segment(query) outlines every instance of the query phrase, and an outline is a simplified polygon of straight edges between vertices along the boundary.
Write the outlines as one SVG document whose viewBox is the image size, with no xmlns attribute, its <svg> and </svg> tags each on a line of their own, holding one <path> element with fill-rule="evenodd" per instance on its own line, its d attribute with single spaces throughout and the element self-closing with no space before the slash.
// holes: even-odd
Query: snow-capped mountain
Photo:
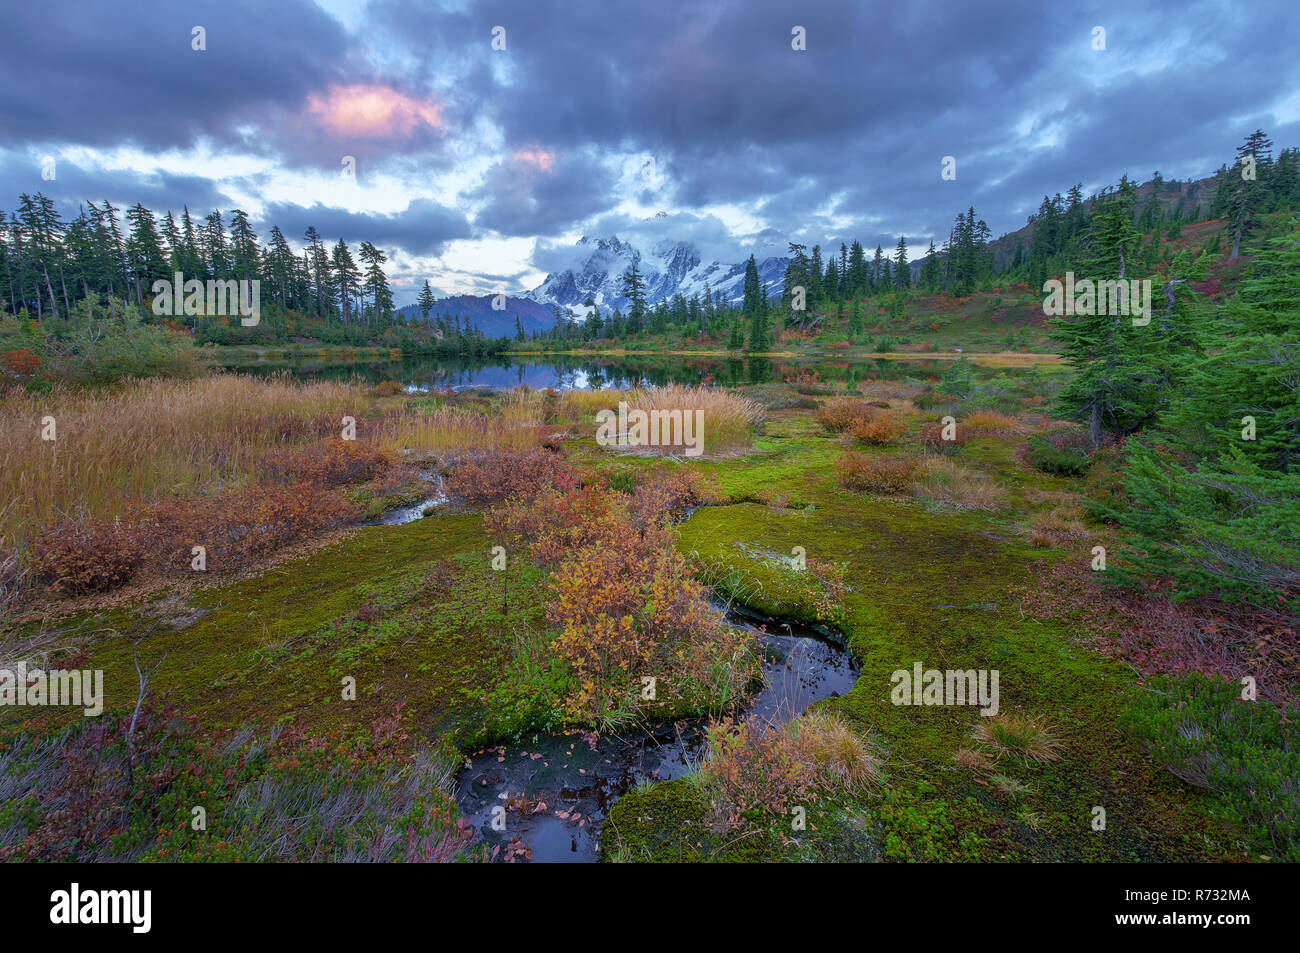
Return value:
<svg viewBox="0 0 1300 953">
<path fill-rule="evenodd" d="M 617 308 L 626 313 L 629 303 L 623 292 L 622 275 L 636 263 L 644 279 L 647 303 L 652 304 L 681 292 L 685 297 L 704 293 L 706 285 L 711 293 L 721 292 L 727 301 L 742 301 L 745 262 L 726 264 L 715 261 L 704 264 L 696 247 L 690 242 L 662 240 L 644 249 L 618 238 L 593 238 L 585 236 L 577 243 L 578 263 L 573 267 L 549 274 L 543 283 L 524 296 L 539 303 L 570 308 L 578 315 L 585 314 L 584 302 L 591 298 L 604 314 Z M 766 282 L 769 294 L 779 293 L 788 261 L 786 257 L 769 257 L 757 262 L 761 281 Z"/>
</svg>

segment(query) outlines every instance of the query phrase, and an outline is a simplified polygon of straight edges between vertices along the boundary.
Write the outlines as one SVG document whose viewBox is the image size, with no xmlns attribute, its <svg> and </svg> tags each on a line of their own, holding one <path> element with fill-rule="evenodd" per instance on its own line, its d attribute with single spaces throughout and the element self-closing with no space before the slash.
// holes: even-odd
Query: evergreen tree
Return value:
<svg viewBox="0 0 1300 953">
<path fill-rule="evenodd" d="M 223 279 L 229 277 L 230 268 L 228 256 L 225 230 L 220 211 L 216 209 L 206 217 L 203 233 L 203 251 L 206 259 L 208 278 Z"/>
<path fill-rule="evenodd" d="M 941 267 L 933 239 L 931 239 L 927 253 L 921 269 L 920 278 L 921 287 L 928 293 L 932 294 L 938 291 L 942 282 L 942 276 Z"/>
<path fill-rule="evenodd" d="M 1173 370 L 1186 359 L 1186 349 L 1195 346 L 1195 331 L 1182 322 L 1175 328 L 1170 314 L 1163 317 L 1164 331 L 1159 323 L 1135 327 L 1132 314 L 1111 314 L 1099 289 L 1090 314 L 1059 316 L 1053 321 L 1066 360 L 1077 372 L 1058 398 L 1059 411 L 1068 418 L 1087 421 L 1094 447 L 1108 434 L 1124 437 L 1151 423 L 1167 401 Z M 1091 255 L 1084 263 L 1085 279 L 1095 282 L 1125 279 L 1138 235 L 1132 223 L 1132 210 L 1137 192 L 1126 176 L 1115 192 L 1102 192 L 1094 206 L 1095 213 L 1085 243 Z"/>
<path fill-rule="evenodd" d="M 238 209 L 231 212 L 229 262 L 232 276 L 239 280 L 248 280 L 254 278 L 258 273 L 259 253 L 257 237 L 249 222 L 247 213 Z"/>
<path fill-rule="evenodd" d="M 898 290 L 905 291 L 910 288 L 911 280 L 905 237 L 900 235 L 896 249 L 894 262 L 895 284 Z"/>
<path fill-rule="evenodd" d="M 1124 553 L 1127 574 L 1139 572 L 1173 578 L 1181 595 L 1209 595 L 1252 602 L 1271 611 L 1300 612 L 1300 574 L 1295 527 L 1300 526 L 1300 354 L 1294 330 L 1300 326 L 1300 291 L 1293 277 L 1300 272 L 1300 223 L 1297 219 L 1288 233 L 1269 241 L 1256 262 L 1256 269 L 1213 327 L 1214 346 L 1194 361 L 1180 392 L 1152 438 L 1128 441 L 1124 468 L 1125 503 L 1117 518 L 1129 529 L 1134 545 Z"/>
<path fill-rule="evenodd" d="M 363 285 L 364 293 L 369 295 L 371 302 L 370 315 L 374 324 L 379 327 L 391 319 L 393 308 L 393 300 L 386 276 L 382 268 L 383 263 L 387 261 L 386 254 L 371 243 L 364 241 L 359 246 L 358 256 L 365 267 L 363 275 L 364 281 Z"/>
<path fill-rule="evenodd" d="M 340 238 L 333 250 L 331 258 L 333 285 L 338 297 L 341 318 L 344 323 L 349 323 L 352 312 L 352 303 L 359 293 L 361 276 L 345 242 Z"/>
<path fill-rule="evenodd" d="M 743 301 L 742 310 L 744 314 L 749 316 L 750 324 L 748 347 L 751 351 L 767 350 L 768 344 L 765 293 L 761 284 L 754 256 L 751 254 L 746 264 L 743 286 Z"/>
<path fill-rule="evenodd" d="M 868 267 L 863 248 L 859 242 L 855 240 L 851 245 L 848 263 L 846 296 L 852 298 L 867 293 L 869 284 Z"/>
<path fill-rule="evenodd" d="M 428 279 L 425 279 L 417 300 L 422 316 L 423 322 L 428 323 L 429 315 L 435 304 L 435 298 Z M 523 341 L 522 327 L 517 316 L 516 319 L 516 340 Z"/>
<path fill-rule="evenodd" d="M 638 264 L 634 261 L 631 267 L 622 275 L 622 287 L 624 296 L 628 299 L 630 307 L 627 328 L 629 334 L 638 334 L 642 329 L 643 323 L 646 312 L 646 304 L 644 279 L 639 270 Z"/>
<path fill-rule="evenodd" d="M 1260 129 L 1246 137 L 1238 148 L 1233 166 L 1228 172 L 1224 184 L 1228 214 L 1233 234 L 1233 243 L 1230 257 L 1235 260 L 1239 255 L 1241 242 L 1253 228 L 1255 216 L 1271 207 L 1270 181 L 1272 169 L 1271 142 Z"/>
</svg>

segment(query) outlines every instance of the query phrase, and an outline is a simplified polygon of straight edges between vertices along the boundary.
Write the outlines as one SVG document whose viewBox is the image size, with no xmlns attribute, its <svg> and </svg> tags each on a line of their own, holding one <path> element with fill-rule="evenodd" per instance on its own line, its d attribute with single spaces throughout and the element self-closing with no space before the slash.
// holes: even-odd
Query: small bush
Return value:
<svg viewBox="0 0 1300 953">
<path fill-rule="evenodd" d="M 26 347 L 5 352 L 0 360 L 5 373 L 13 378 L 20 379 L 34 376 L 41 364 L 41 358 Z"/>
<path fill-rule="evenodd" d="M 699 501 L 698 479 L 692 470 L 679 469 L 636 487 L 632 492 L 629 504 L 629 515 L 635 525 L 647 525 L 655 522 L 672 520 L 681 515 L 685 509 Z"/>
<path fill-rule="evenodd" d="M 1083 434 L 1059 433 L 1046 436 L 1036 435 L 1030 438 L 1025 458 L 1036 468 L 1047 473 L 1065 476 L 1083 476 L 1090 466 L 1090 458 L 1085 444 L 1086 438 Z"/>
<path fill-rule="evenodd" d="M 950 456 L 955 454 L 968 443 L 968 430 L 962 425 L 954 425 L 951 434 L 952 439 L 944 439 L 944 425 L 940 422 L 930 421 L 922 425 L 919 434 L 919 438 L 922 445 L 927 452 Z"/>
<path fill-rule="evenodd" d="M 555 633 L 549 649 L 564 663 L 573 686 L 565 700 L 568 715 L 609 728 L 623 725 L 645 708 L 662 710 L 716 703 L 737 697 L 753 673 L 753 636 L 750 632 L 727 625 L 722 614 L 708 604 L 704 587 L 694 579 L 688 559 L 676 550 L 672 530 L 664 525 L 668 509 L 688 487 L 650 488 L 639 500 L 597 484 L 543 489 L 530 499 L 515 499 L 489 514 L 487 526 L 494 535 L 515 533 L 531 544 L 530 555 L 535 564 L 552 569 L 545 614 Z M 658 695 L 650 701 L 639 698 L 642 677 L 659 677 Z M 640 523 L 629 516 L 633 504 L 649 517 Z"/>
<path fill-rule="evenodd" d="M 918 467 L 917 461 L 913 457 L 878 454 L 866 454 L 847 451 L 837 463 L 837 475 L 840 483 L 847 489 L 879 493 L 901 493 L 910 491 L 914 483 Z"/>
<path fill-rule="evenodd" d="M 263 469 L 270 479 L 285 483 L 304 481 L 321 486 L 332 487 L 366 481 L 382 475 L 395 461 L 394 454 L 367 441 L 334 439 L 307 446 L 272 449 L 264 458 Z"/>
<path fill-rule="evenodd" d="M 833 433 L 842 433 L 857 423 L 868 420 L 875 414 L 875 408 L 866 401 L 855 399 L 836 399 L 820 406 L 815 415 L 818 423 L 827 431 Z"/>
<path fill-rule="evenodd" d="M 193 546 L 204 546 L 209 569 L 235 569 L 323 530 L 342 524 L 357 515 L 357 509 L 334 492 L 315 484 L 263 485 L 247 490 L 231 491 L 214 497 L 175 499 L 157 504 L 135 528 L 138 538 L 148 541 L 150 549 L 175 568 L 189 568 Z"/>
<path fill-rule="evenodd" d="M 384 380 L 375 385 L 371 393 L 376 397 L 384 398 L 396 396 L 403 393 L 403 387 L 399 382 L 392 380 Z"/>
<path fill-rule="evenodd" d="M 512 452 L 503 450 L 469 451 L 458 456 L 447 474 L 445 488 L 453 495 L 474 504 L 494 504 L 517 498 L 530 498 L 543 489 L 571 484 L 576 480 L 557 454 L 542 450 Z"/>
<path fill-rule="evenodd" d="M 1243 701 L 1239 684 L 1195 673 L 1177 676 L 1155 676 L 1147 683 L 1151 691 L 1136 690 L 1121 716 L 1121 724 L 1132 733 L 1156 763 L 1188 783 L 1214 792 L 1218 801 L 1213 813 L 1241 831 L 1263 851 L 1280 860 L 1300 862 L 1300 716 L 1300 710 L 1285 711 L 1265 700 Z"/>
<path fill-rule="evenodd" d="M 849 434 L 859 442 L 878 446 L 888 444 L 902 434 L 905 430 L 904 424 L 897 418 L 891 415 L 881 414 L 872 418 L 856 421 L 849 428 Z"/>
<path fill-rule="evenodd" d="M 108 591 L 127 582 L 143 559 L 146 551 L 143 541 L 118 521 L 88 522 L 77 520 L 66 520 L 58 525 L 40 533 L 32 544 L 32 564 L 37 578 L 54 590 L 73 593 Z"/>
</svg>

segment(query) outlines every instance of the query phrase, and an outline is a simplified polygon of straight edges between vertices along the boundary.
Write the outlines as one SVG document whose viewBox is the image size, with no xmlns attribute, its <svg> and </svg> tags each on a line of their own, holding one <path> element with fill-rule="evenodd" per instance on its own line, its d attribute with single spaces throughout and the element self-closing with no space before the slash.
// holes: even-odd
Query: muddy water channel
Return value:
<svg viewBox="0 0 1300 953">
<path fill-rule="evenodd" d="M 463 815 L 497 851 L 497 860 L 526 846 L 535 862 L 590 862 L 598 859 L 601 824 L 617 798 L 641 782 L 673 779 L 689 773 L 703 757 L 704 735 L 702 722 L 680 722 L 622 736 L 577 733 L 541 738 L 537 742 L 493 748 L 468 760 L 457 776 L 455 794 Z M 747 717 L 779 723 L 800 713 L 812 702 L 849 692 L 858 674 L 847 650 L 823 632 L 795 624 L 749 619 L 732 610 L 726 614 L 730 624 L 756 631 L 763 650 L 764 687 L 750 700 Z M 504 821 L 504 830 L 493 830 L 494 817 Z"/>
</svg>

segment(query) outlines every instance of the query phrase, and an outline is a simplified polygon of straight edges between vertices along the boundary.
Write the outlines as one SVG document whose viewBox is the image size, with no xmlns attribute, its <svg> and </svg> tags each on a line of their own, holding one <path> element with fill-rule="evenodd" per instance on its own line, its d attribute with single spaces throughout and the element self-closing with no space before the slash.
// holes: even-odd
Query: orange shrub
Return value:
<svg viewBox="0 0 1300 953">
<path fill-rule="evenodd" d="M 873 416 L 875 412 L 873 405 L 863 400 L 845 398 L 834 400 L 820 406 L 816 412 L 816 420 L 826 431 L 834 433 L 842 433 L 858 422 L 866 420 Z"/>
<path fill-rule="evenodd" d="M 561 489 L 545 488 L 534 496 L 512 499 L 488 515 L 485 521 L 490 532 L 499 538 L 506 534 L 516 534 L 529 544 L 532 558 L 543 566 L 554 566 L 575 550 L 615 535 L 627 518 L 625 498 L 598 484 L 575 485 Z"/>
<path fill-rule="evenodd" d="M 852 437 L 860 442 L 875 445 L 885 445 L 900 436 L 905 431 L 905 426 L 897 417 L 887 414 L 880 414 L 872 418 L 855 421 L 849 428 L 849 432 Z"/>
<path fill-rule="evenodd" d="M 356 518 L 358 508 L 318 484 L 301 484 L 289 486 L 269 485 L 242 491 L 231 491 L 215 497 L 167 500 L 155 506 L 136 531 L 149 540 L 157 555 L 173 568 L 189 568 L 194 546 L 204 546 L 209 570 L 237 568 L 320 531 Z"/>
<path fill-rule="evenodd" d="M 628 516 L 632 499 L 597 483 L 542 491 L 529 499 L 514 499 L 488 516 L 488 527 L 495 533 L 517 533 L 530 542 L 532 559 L 553 568 L 545 618 L 558 629 L 551 647 L 572 670 L 576 687 L 565 701 L 571 715 L 608 726 L 621 723 L 643 705 L 641 678 L 652 677 L 659 680 L 652 706 L 663 708 L 678 699 L 739 695 L 752 672 L 753 635 L 727 625 L 721 614 L 707 604 L 705 588 L 694 579 L 687 559 L 675 549 L 673 533 L 658 516 L 641 525 Z M 644 497 L 641 503 L 662 516 L 660 489 L 655 489 L 656 500 Z"/>
<path fill-rule="evenodd" d="M 951 440 L 945 440 L 943 436 L 944 428 L 942 423 L 931 421 L 923 424 L 919 432 L 919 438 L 923 447 L 929 452 L 947 455 L 953 455 L 966 445 L 969 436 L 963 425 L 954 426 Z"/>
<path fill-rule="evenodd" d="M 445 487 L 450 494 L 475 504 L 492 504 L 511 499 L 530 497 L 547 488 L 575 484 L 577 479 L 556 453 L 542 450 L 512 452 L 505 450 L 468 451 L 458 456 L 447 474 Z"/>
<path fill-rule="evenodd" d="M 40 357 L 29 349 L 23 348 L 6 352 L 3 356 L 3 363 L 7 372 L 16 377 L 25 377 L 34 375 L 41 364 Z"/>
<path fill-rule="evenodd" d="M 306 482 L 321 486 L 330 487 L 365 481 L 380 475 L 395 463 L 394 453 L 367 441 L 334 439 L 307 446 L 276 448 L 268 452 L 263 461 L 263 471 L 268 478 L 284 483 Z"/>
<path fill-rule="evenodd" d="M 837 464 L 837 475 L 840 483 L 847 489 L 880 493 L 898 493 L 910 491 L 915 481 L 918 465 L 912 457 L 881 454 L 867 454 L 848 452 L 843 454 Z"/>
<path fill-rule="evenodd" d="M 67 520 L 38 534 L 31 546 L 32 564 L 37 578 L 54 590 L 76 593 L 91 591 L 106 591 L 126 583 L 143 559 L 146 551 L 143 541 L 118 521 L 89 522 L 78 520 Z"/>
<path fill-rule="evenodd" d="M 689 506 L 699 502 L 698 480 L 695 471 L 680 469 L 635 487 L 628 505 L 629 515 L 635 525 L 643 525 L 675 519 Z"/>
<path fill-rule="evenodd" d="M 657 546 L 626 523 L 617 536 L 575 551 L 552 576 L 553 598 L 546 607 L 547 620 L 561 627 L 554 646 L 574 670 L 579 687 L 567 701 L 571 712 L 602 721 L 625 699 L 635 698 L 643 677 L 661 676 L 671 668 L 679 674 L 712 651 L 740 638 L 726 624 L 721 614 L 707 605 L 703 587 L 692 579 L 687 559 L 673 548 Z M 661 701 L 675 689 L 674 679 L 662 678 L 665 684 L 655 699 Z M 700 678 L 708 667 L 691 673 Z"/>
</svg>

